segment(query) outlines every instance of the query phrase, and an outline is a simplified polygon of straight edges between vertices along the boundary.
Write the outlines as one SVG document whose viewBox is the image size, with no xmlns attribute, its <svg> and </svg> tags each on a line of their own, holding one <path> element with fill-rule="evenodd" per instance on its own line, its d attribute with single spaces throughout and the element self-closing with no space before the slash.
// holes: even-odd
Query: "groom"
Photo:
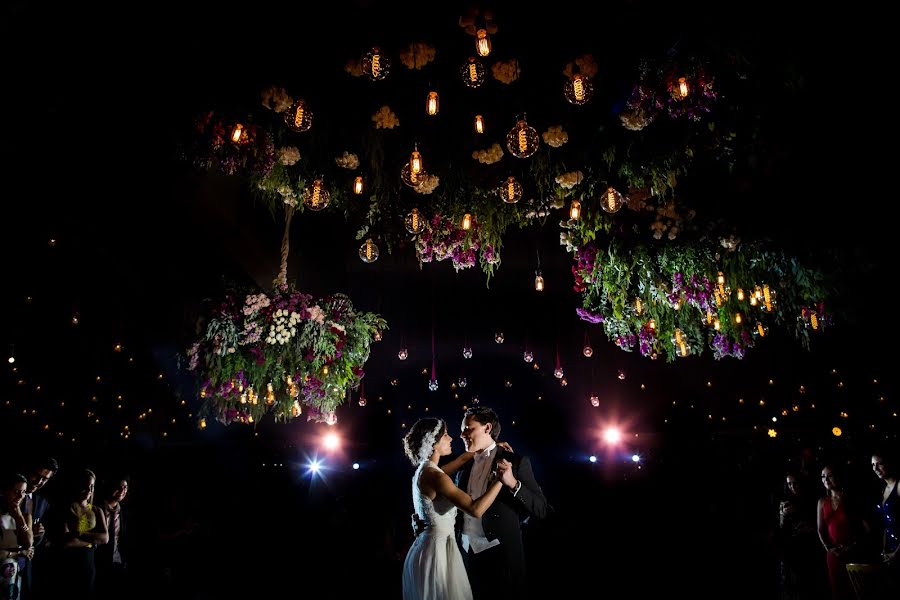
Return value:
<svg viewBox="0 0 900 600">
<path fill-rule="evenodd" d="M 497 413 L 488 407 L 477 406 L 467 410 L 461 426 L 461 435 L 467 450 L 475 452 L 475 457 L 459 470 L 456 482 L 458 487 L 476 499 L 485 493 L 492 474 L 500 477 L 504 485 L 497 499 L 480 519 L 459 511 L 457 519 L 457 532 L 475 598 L 512 598 L 523 599 L 528 597 L 521 523 L 530 517 L 545 518 L 548 505 L 540 487 L 535 480 L 529 458 L 506 451 L 496 444 L 501 428 Z"/>
</svg>

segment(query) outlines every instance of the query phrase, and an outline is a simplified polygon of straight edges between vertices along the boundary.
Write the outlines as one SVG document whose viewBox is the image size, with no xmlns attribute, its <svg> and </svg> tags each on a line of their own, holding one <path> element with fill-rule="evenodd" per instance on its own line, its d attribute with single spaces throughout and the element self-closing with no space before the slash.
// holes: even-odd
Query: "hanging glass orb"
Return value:
<svg viewBox="0 0 900 600">
<path fill-rule="evenodd" d="M 509 176 L 498 189 L 502 200 L 506 203 L 511 204 L 517 203 L 522 198 L 523 188 L 521 184 L 512 176 Z"/>
<path fill-rule="evenodd" d="M 625 371 L 619 368 L 617 376 L 619 380 L 624 380 L 626 377 Z"/>
<path fill-rule="evenodd" d="M 473 355 L 473 352 L 471 347 L 465 346 L 463 349 L 462 354 L 465 360 L 466 359 L 471 359 Z"/>
<path fill-rule="evenodd" d="M 401 170 L 401 178 L 405 184 L 415 189 L 419 188 L 427 176 L 427 174 L 424 170 L 420 153 L 418 151 L 414 151 L 409 162 L 404 165 Z"/>
<path fill-rule="evenodd" d="M 371 238 L 368 238 L 363 245 L 360 246 L 359 251 L 359 255 L 362 261 L 366 263 L 373 263 L 379 258 L 379 248 Z"/>
<path fill-rule="evenodd" d="M 534 361 L 534 357 L 533 352 L 526 350 L 523 354 L 523 360 L 527 363 L 531 363 Z"/>
<path fill-rule="evenodd" d="M 556 367 L 553 373 L 556 378 L 560 379 L 564 377 L 564 370 L 560 367 Z"/>
<path fill-rule="evenodd" d="M 439 94 L 435 91 L 429 91 L 426 100 L 426 113 L 430 116 L 434 116 L 438 114 L 439 110 Z"/>
<path fill-rule="evenodd" d="M 328 191 L 324 189 L 322 178 L 317 178 L 312 185 L 304 190 L 303 197 L 303 201 L 306 207 L 313 211 L 319 211 L 327 207 L 330 200 L 330 195 Z"/>
<path fill-rule="evenodd" d="M 360 397 L 358 401 L 359 406 L 362 407 L 366 406 L 367 400 L 365 397 L 361 396 Z"/>
<path fill-rule="evenodd" d="M 591 395 L 590 398 L 590 402 L 593 407 L 598 407 L 600 403 L 599 397 L 595 395 Z"/>
<path fill-rule="evenodd" d="M 437 391 L 439 387 L 438 381 L 435 379 L 431 379 L 428 384 L 428 389 L 431 391 Z"/>
<path fill-rule="evenodd" d="M 363 194 L 364 185 L 364 181 L 362 176 L 356 176 L 354 180 L 353 186 L 353 190 L 354 194 L 359 195 Z"/>
<path fill-rule="evenodd" d="M 373 47 L 363 58 L 361 64 L 361 68 L 368 78 L 374 81 L 383 80 L 390 73 L 391 62 L 387 57 L 383 55 L 378 47 Z"/>
<path fill-rule="evenodd" d="M 758 320 L 756 324 L 753 331 L 754 336 L 762 338 L 767 336 L 769 332 L 769 328 L 765 326 Z"/>
<path fill-rule="evenodd" d="M 401 348 L 398 352 L 398 356 L 399 360 L 403 361 L 407 360 L 408 356 L 408 349 L 406 348 Z"/>
<path fill-rule="evenodd" d="M 601 197 L 601 206 L 604 211 L 612 214 L 618 212 L 622 207 L 624 203 L 624 199 L 621 193 L 611 186 L 609 186 L 607 190 Z"/>
<path fill-rule="evenodd" d="M 286 126 L 290 129 L 297 132 L 305 132 L 311 128 L 313 119 L 313 113 L 308 107 L 307 103 L 302 99 L 298 99 L 292 105 L 284 114 L 284 121 Z"/>
<path fill-rule="evenodd" d="M 413 234 L 421 233 L 425 227 L 425 219 L 422 217 L 417 208 L 413 208 L 411 212 L 405 217 L 404 223 L 407 231 Z"/>
<path fill-rule="evenodd" d="M 485 130 L 485 126 L 484 119 L 482 115 L 475 115 L 475 130 L 477 134 L 483 134 Z"/>
<path fill-rule="evenodd" d="M 590 358 L 593 354 L 593 350 L 591 346 L 586 344 L 583 348 L 583 355 L 586 357 Z"/>
<path fill-rule="evenodd" d="M 564 377 L 559 380 L 561 387 L 566 387 L 568 384 L 568 382 L 566 378 Z"/>
<path fill-rule="evenodd" d="M 511 388 L 513 384 L 511 380 L 508 379 L 504 381 L 504 386 L 507 388 Z"/>
<path fill-rule="evenodd" d="M 580 74 L 576 74 L 564 85 L 564 95 L 569 102 L 576 105 L 582 105 L 587 103 L 593 96 L 593 84 L 590 80 L 590 78 Z"/>
<path fill-rule="evenodd" d="M 392 378 L 390 382 L 392 386 L 397 387 L 399 384 L 399 379 L 395 378 Z"/>
<path fill-rule="evenodd" d="M 373 335 L 373 340 L 379 343 L 382 339 L 382 332 L 379 330 L 375 330 L 374 334 Z"/>
<path fill-rule="evenodd" d="M 481 61 L 473 57 L 469 57 L 465 64 L 460 69 L 460 73 L 465 85 L 471 88 L 478 88 L 485 82 L 485 67 Z"/>
<path fill-rule="evenodd" d="M 464 377 L 460 377 L 458 381 L 458 386 L 461 388 L 465 388 L 467 385 L 467 379 Z"/>
<path fill-rule="evenodd" d="M 543 278 L 540 270 L 537 270 L 535 277 L 535 290 L 539 292 L 544 291 L 544 278 Z"/>
<path fill-rule="evenodd" d="M 479 56 L 484 57 L 488 56 L 490 54 L 492 47 L 491 41 L 488 33 L 485 28 L 479 28 L 476 32 L 476 50 Z"/>
<path fill-rule="evenodd" d="M 478 396 L 473 396 L 471 400 L 473 404 L 479 404 L 480 400 Z"/>
<path fill-rule="evenodd" d="M 325 423 L 330 426 L 334 426 L 338 420 L 335 412 L 331 411 L 324 414 L 325 419 Z"/>
<path fill-rule="evenodd" d="M 505 338 L 503 332 L 497 332 L 494 337 L 496 344 L 500 344 L 504 343 Z"/>
<path fill-rule="evenodd" d="M 540 139 L 536 130 L 528 125 L 523 118 L 517 122 L 516 126 L 511 129 L 507 136 L 507 146 L 511 154 L 519 158 L 527 158 L 535 154 L 538 148 Z"/>
</svg>

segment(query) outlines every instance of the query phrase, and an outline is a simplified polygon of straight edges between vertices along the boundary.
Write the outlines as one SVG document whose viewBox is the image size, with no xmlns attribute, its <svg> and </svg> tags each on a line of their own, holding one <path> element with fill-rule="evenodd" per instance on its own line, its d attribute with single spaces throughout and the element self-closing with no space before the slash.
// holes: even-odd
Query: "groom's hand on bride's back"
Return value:
<svg viewBox="0 0 900 600">
<path fill-rule="evenodd" d="M 424 520 L 420 519 L 416 513 L 412 513 L 411 518 L 411 523 L 414 534 L 416 536 L 423 532 L 427 529 L 427 524 Z"/>
</svg>

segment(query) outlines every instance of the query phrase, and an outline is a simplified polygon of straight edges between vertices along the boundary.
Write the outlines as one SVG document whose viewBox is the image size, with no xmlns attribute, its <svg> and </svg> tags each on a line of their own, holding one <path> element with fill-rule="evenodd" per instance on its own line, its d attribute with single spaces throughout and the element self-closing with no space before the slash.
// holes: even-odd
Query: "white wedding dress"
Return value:
<svg viewBox="0 0 900 600">
<path fill-rule="evenodd" d="M 472 593 L 467 573 L 455 536 L 457 508 L 445 497 L 438 495 L 433 501 L 421 493 L 418 483 L 424 469 L 440 469 L 432 461 L 424 461 L 417 469 L 412 479 L 412 495 L 415 511 L 418 517 L 427 523 L 427 529 L 416 537 L 405 559 L 403 578 L 403 600 L 472 600 Z"/>
</svg>

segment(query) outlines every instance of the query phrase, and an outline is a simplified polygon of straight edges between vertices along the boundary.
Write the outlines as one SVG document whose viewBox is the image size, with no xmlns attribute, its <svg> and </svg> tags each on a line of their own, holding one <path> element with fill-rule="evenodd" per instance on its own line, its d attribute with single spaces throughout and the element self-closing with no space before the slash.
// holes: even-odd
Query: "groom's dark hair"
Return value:
<svg viewBox="0 0 900 600">
<path fill-rule="evenodd" d="M 465 418 L 471 417 L 476 421 L 484 425 L 491 423 L 492 427 L 490 434 L 495 441 L 498 440 L 501 429 L 498 414 L 491 408 L 482 406 L 477 406 L 466 409 Z"/>
</svg>

